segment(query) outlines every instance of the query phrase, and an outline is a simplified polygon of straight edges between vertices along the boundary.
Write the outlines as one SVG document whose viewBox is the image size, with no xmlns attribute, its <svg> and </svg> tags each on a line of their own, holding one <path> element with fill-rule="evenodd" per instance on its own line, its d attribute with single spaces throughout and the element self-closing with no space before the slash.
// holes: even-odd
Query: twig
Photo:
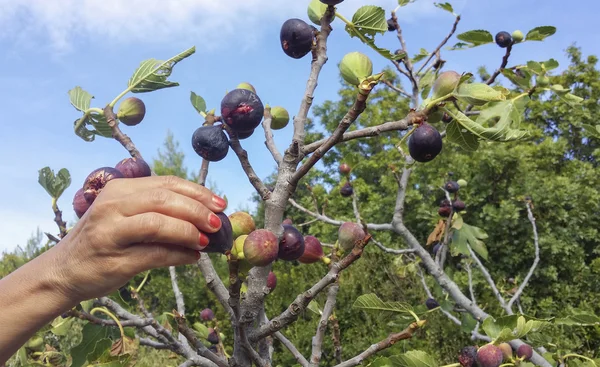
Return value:
<svg viewBox="0 0 600 367">
<path fill-rule="evenodd" d="M 408 113 L 406 117 L 400 120 L 396 121 L 387 122 L 380 125 L 366 128 L 344 133 L 341 139 L 337 143 L 343 142 L 360 138 L 378 136 L 384 132 L 402 130 L 408 130 L 411 125 L 420 123 L 426 120 L 426 116 L 421 112 L 417 112 L 413 111 Z M 322 139 L 306 145 L 303 150 L 304 154 L 309 154 L 315 151 L 327 141 L 327 139 Z"/>
<path fill-rule="evenodd" d="M 383 83 L 391 89 L 397 92 L 398 93 L 403 95 L 409 98 L 411 98 L 411 95 L 409 94 L 401 88 L 396 86 L 391 82 L 387 80 L 384 80 Z"/>
<path fill-rule="evenodd" d="M 199 176 L 197 181 L 199 185 L 205 186 L 206 180 L 207 178 L 209 165 L 210 161 L 204 159 L 203 158 Z"/>
<path fill-rule="evenodd" d="M 222 281 L 219 277 L 209 257 L 206 253 L 201 253 L 201 257 L 197 264 L 203 274 L 208 288 L 213 292 L 220 303 L 228 313 L 231 319 L 236 318 L 233 311 L 229 304 L 229 294 L 225 286 Z"/>
<path fill-rule="evenodd" d="M 361 217 L 360 212 L 358 207 L 358 203 L 356 189 L 353 189 L 352 194 L 352 198 L 353 210 L 356 221 L 359 224 L 361 224 Z"/>
<path fill-rule="evenodd" d="M 62 211 L 59 209 L 55 199 L 53 197 L 52 202 L 52 208 L 55 215 L 55 216 L 54 220 L 58 227 L 60 232 L 59 236 L 62 240 L 67 234 L 67 225 L 64 221 L 62 217 Z"/>
<path fill-rule="evenodd" d="M 264 117 L 262 124 L 265 135 L 265 144 L 267 148 L 271 153 L 278 166 L 283 159 L 281 154 L 278 150 L 273 137 L 271 126 L 272 120 L 272 116 L 269 109 L 265 108 Z"/>
<path fill-rule="evenodd" d="M 342 363 L 335 365 L 335 367 L 351 367 L 356 366 L 364 362 L 363 361 L 382 350 L 386 349 L 392 346 L 397 342 L 401 340 L 409 339 L 413 336 L 414 332 L 418 330 L 426 322 L 423 320 L 419 323 L 415 322 L 410 324 L 406 329 L 399 333 L 391 334 L 385 339 L 377 343 L 372 345 L 367 349 L 358 355 Z"/>
<path fill-rule="evenodd" d="M 192 345 L 200 355 L 216 364 L 217 366 L 222 367 L 229 367 L 229 365 L 225 359 L 221 358 L 209 350 L 196 336 L 193 330 L 191 330 L 187 324 L 186 320 L 184 316 L 180 314 L 176 314 L 175 317 L 178 325 L 178 329 L 180 336 Z"/>
<path fill-rule="evenodd" d="M 418 75 L 426 66 L 431 60 L 441 49 L 449 40 L 456 31 L 457 29 L 458 24 L 461 20 L 461 16 L 457 15 L 454 23 L 450 32 L 438 46 L 430 55 L 427 60 L 423 63 L 419 69 L 416 74 Z"/>
<path fill-rule="evenodd" d="M 383 251 L 387 253 L 398 254 L 413 253 L 415 249 L 393 249 L 385 247 L 382 243 L 372 238 L 371 241 L 379 248 Z"/>
<path fill-rule="evenodd" d="M 472 258 L 474 259 L 478 267 L 482 273 L 484 277 L 492 289 L 494 294 L 498 300 L 501 306 L 507 313 L 507 314 L 512 315 L 513 313 L 511 308 L 507 306 L 506 302 L 504 298 L 499 291 L 493 279 L 487 269 L 480 260 L 472 249 L 471 246 L 467 245 Z"/>
<path fill-rule="evenodd" d="M 112 137 L 116 140 L 129 152 L 132 157 L 142 159 L 144 158 L 142 156 L 130 138 L 120 130 L 119 125 L 118 127 L 117 117 L 110 105 L 107 105 L 104 109 L 104 115 L 108 124 L 112 131 Z"/>
<path fill-rule="evenodd" d="M 519 287 L 508 303 L 508 307 L 512 308 L 513 303 L 518 299 L 527 285 L 536 268 L 538 264 L 540 259 L 539 254 L 539 243 L 538 234 L 535 217 L 533 215 L 530 202 L 526 202 L 526 206 L 529 220 L 532 226 L 534 240 L 535 254 L 535 258 L 533 263 L 528 273 Z"/>
<path fill-rule="evenodd" d="M 466 263 L 465 266 L 468 276 L 468 281 L 470 294 L 472 302 L 476 304 L 477 303 L 473 287 L 473 281 L 471 268 L 470 264 Z"/>
<path fill-rule="evenodd" d="M 505 55 L 503 56 L 501 65 L 500 66 L 490 77 L 485 83 L 489 85 L 491 85 L 500 74 L 504 68 L 506 68 L 512 49 L 512 44 L 510 44 L 506 49 Z"/>
<path fill-rule="evenodd" d="M 272 334 L 280 330 L 293 322 L 297 319 L 301 312 L 305 310 L 309 303 L 323 290 L 338 279 L 339 273 L 348 267 L 362 256 L 364 248 L 372 237 L 368 234 L 363 240 L 358 242 L 350 253 L 341 260 L 333 264 L 327 274 L 307 291 L 297 296 L 290 306 L 282 313 L 250 335 L 250 340 L 255 341 Z"/>
<path fill-rule="evenodd" d="M 339 286 L 336 281 L 334 284 L 330 285 L 327 295 L 327 299 L 318 325 L 316 334 L 313 338 L 312 347 L 312 353 L 310 361 L 310 367 L 318 367 L 319 365 L 322 354 L 322 345 L 329 318 L 335 307 L 337 294 L 339 290 Z"/>
<path fill-rule="evenodd" d="M 399 24 L 398 19 L 396 15 L 396 11 L 392 11 L 391 15 L 391 19 L 395 28 L 397 32 L 397 37 L 401 45 L 401 49 L 406 53 L 406 56 L 402 59 L 402 63 L 406 66 L 408 78 L 412 85 L 412 100 L 413 108 L 417 107 L 419 103 L 419 90 L 418 81 L 413 72 L 413 66 L 409 56 L 405 41 L 403 36 L 401 27 Z M 398 70 L 401 70 L 398 66 Z"/>
<path fill-rule="evenodd" d="M 271 196 L 271 192 L 257 175 L 249 161 L 247 151 L 243 149 L 240 143 L 238 138 L 234 134 L 230 134 L 230 138 L 229 143 L 232 149 L 236 154 L 251 184 L 252 184 L 263 200 L 267 200 Z"/>
<path fill-rule="evenodd" d="M 281 342 L 292 354 L 298 363 L 303 367 L 309 367 L 309 363 L 306 359 L 298 350 L 293 343 L 286 338 L 281 332 L 276 332 L 272 335 Z"/>
<path fill-rule="evenodd" d="M 332 330 L 332 339 L 334 347 L 334 352 L 336 361 L 338 364 L 342 362 L 342 350 L 340 330 L 339 323 L 337 318 L 334 313 L 330 318 Z"/>
<path fill-rule="evenodd" d="M 177 280 L 177 275 L 176 270 L 174 266 L 169 266 L 169 270 L 172 286 L 176 301 L 177 309 L 178 313 L 183 316 L 185 315 L 185 305 L 182 292 L 180 290 Z M 178 337 L 181 343 L 187 343 L 186 339 L 181 333 Z"/>
<path fill-rule="evenodd" d="M 147 338 L 140 337 L 139 340 L 140 341 L 140 345 L 142 345 L 154 348 L 154 349 L 163 350 L 167 349 L 171 350 L 173 346 L 166 344 L 160 343 Z"/>
</svg>

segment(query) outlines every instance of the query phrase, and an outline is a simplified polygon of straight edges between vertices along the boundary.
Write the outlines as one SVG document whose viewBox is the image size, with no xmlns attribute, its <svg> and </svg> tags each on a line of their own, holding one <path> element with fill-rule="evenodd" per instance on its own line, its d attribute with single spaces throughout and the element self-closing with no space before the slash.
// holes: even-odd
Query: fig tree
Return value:
<svg viewBox="0 0 600 367">
<path fill-rule="evenodd" d="M 249 90 L 243 89 L 235 89 L 225 95 L 221 102 L 221 113 L 223 121 L 235 132 L 247 132 L 252 130 L 259 126 L 262 120 L 264 112 L 264 106 L 257 94 Z"/>
<path fill-rule="evenodd" d="M 460 185 L 455 181 L 449 181 L 444 184 L 444 189 L 450 193 L 455 193 L 459 191 L 460 187 Z"/>
<path fill-rule="evenodd" d="M 346 163 L 342 163 L 339 167 L 339 170 L 340 174 L 345 175 L 349 175 L 351 171 L 351 167 L 347 164 Z"/>
<path fill-rule="evenodd" d="M 533 354 L 533 350 L 531 346 L 527 344 L 523 344 L 518 347 L 518 348 L 516 353 L 517 357 L 521 358 L 526 361 L 528 361 L 532 358 Z"/>
<path fill-rule="evenodd" d="M 352 185 L 348 182 L 347 182 L 340 188 L 340 192 L 341 196 L 346 197 L 352 196 L 354 191 L 353 190 Z"/>
<path fill-rule="evenodd" d="M 128 126 L 134 126 L 138 124 L 142 121 L 145 116 L 146 111 L 144 102 L 138 98 L 134 97 L 131 97 L 124 100 L 120 105 L 117 114 L 117 118 L 123 123 Z"/>
<path fill-rule="evenodd" d="M 412 135 L 410 136 L 408 144 L 409 153 L 415 161 L 424 163 L 432 160 L 441 152 L 443 144 L 441 135 L 435 128 L 427 123 L 424 123 L 416 128 Z"/>
<path fill-rule="evenodd" d="M 283 225 L 284 230 L 279 242 L 278 258 L 282 260 L 288 261 L 292 261 L 296 260 L 301 257 L 304 252 L 305 248 L 304 238 L 302 234 L 294 227 L 290 225 Z"/>
<path fill-rule="evenodd" d="M 233 238 L 237 238 L 236 239 L 242 235 L 247 235 L 256 229 L 255 223 L 251 215 L 246 212 L 240 211 L 232 213 L 230 216 L 229 214 L 229 219 L 231 223 L 233 234 Z"/>
<path fill-rule="evenodd" d="M 280 33 L 280 38 L 281 46 L 285 54 L 295 59 L 299 59 L 305 56 L 311 51 L 314 41 L 314 34 L 315 28 L 300 19 L 294 18 L 286 20 L 282 26 Z"/>
<path fill-rule="evenodd" d="M 200 126 L 194 133 L 192 137 L 192 146 L 195 152 L 201 157 L 212 162 L 218 162 L 226 157 L 229 149 L 229 141 L 221 126 Z"/>
<path fill-rule="evenodd" d="M 499 367 L 502 363 L 504 357 L 502 352 L 500 348 L 493 344 L 487 344 L 478 349 L 477 354 L 477 361 L 480 367 Z"/>
<path fill-rule="evenodd" d="M 505 31 L 502 31 L 497 33 L 495 37 L 495 41 L 498 46 L 502 48 L 506 48 L 513 43 L 511 34 Z"/>
<path fill-rule="evenodd" d="M 324 254 L 321 242 L 315 237 L 309 235 L 304 237 L 305 248 L 303 253 L 298 260 L 300 263 L 307 264 L 311 264 L 319 261 L 320 260 L 324 261 L 326 264 L 330 261 Z"/>
<path fill-rule="evenodd" d="M 235 88 L 238 89 L 243 89 L 251 91 L 254 93 L 256 93 L 256 90 L 252 84 L 246 82 L 242 82 Z"/>
<path fill-rule="evenodd" d="M 85 200 L 90 204 L 94 203 L 93 202 L 100 193 L 106 184 L 113 179 L 124 178 L 123 174 L 119 171 L 114 168 L 110 167 L 103 167 L 95 170 L 90 173 L 87 177 L 84 182 L 83 188 L 83 192 Z"/>
<path fill-rule="evenodd" d="M 289 124 L 290 118 L 288 111 L 282 107 L 276 106 L 271 108 L 271 117 L 272 115 L 271 128 L 274 130 L 279 130 L 284 128 Z"/>
<path fill-rule="evenodd" d="M 461 75 L 454 71 L 447 71 L 439 74 L 437 78 L 432 87 L 432 99 L 438 99 L 443 97 L 452 93 L 457 86 L 461 78 Z"/>
<path fill-rule="evenodd" d="M 511 360 L 513 353 L 512 347 L 507 343 L 502 343 L 497 346 L 501 349 L 504 357 L 504 361 L 508 362 L 509 361 Z"/>
<path fill-rule="evenodd" d="M 132 158 L 134 157 L 124 159 L 117 164 L 114 168 L 122 173 L 125 178 L 131 178 L 148 177 L 152 174 L 151 170 L 149 166 L 143 159 L 139 158 Z"/>
<path fill-rule="evenodd" d="M 430 310 L 434 309 L 440 306 L 438 302 L 434 299 L 432 298 L 428 298 L 425 303 L 427 308 Z"/>
<path fill-rule="evenodd" d="M 519 30 L 515 30 L 511 35 L 514 42 L 515 43 L 519 43 L 523 41 L 524 37 L 524 36 L 523 32 Z"/>
<path fill-rule="evenodd" d="M 466 346 L 461 350 L 458 358 L 459 362 L 462 367 L 476 367 L 477 349 L 479 349 L 475 346 Z"/>
<path fill-rule="evenodd" d="M 84 196 L 84 191 L 83 189 L 79 189 L 76 193 L 73 200 L 73 208 L 78 218 L 81 218 L 89 208 L 91 205 L 86 200 Z"/>
<path fill-rule="evenodd" d="M 203 321 L 210 321 L 214 319 L 214 313 L 210 308 L 206 308 L 201 311 L 200 316 Z"/>
<path fill-rule="evenodd" d="M 366 235 L 363 229 L 362 225 L 352 222 L 344 222 L 340 227 L 338 231 L 338 241 L 339 245 L 343 250 L 347 251 L 352 250 L 357 242 L 363 240 Z"/>
<path fill-rule="evenodd" d="M 217 217 L 221 220 L 221 227 L 218 232 L 212 233 L 207 233 L 209 240 L 208 246 L 203 249 L 202 252 L 226 253 L 226 252 L 231 250 L 233 245 L 233 239 L 232 226 L 230 221 L 226 214 L 222 213 L 216 213 Z"/>
<path fill-rule="evenodd" d="M 243 252 L 246 261 L 248 261 L 251 265 L 263 267 L 271 263 L 277 259 L 279 248 L 278 239 L 275 234 L 265 229 L 259 229 L 250 233 L 244 242 Z"/>
<path fill-rule="evenodd" d="M 276 288 L 277 282 L 277 278 L 275 274 L 276 273 L 270 272 L 269 273 L 267 279 L 267 287 L 271 292 Z"/>
</svg>

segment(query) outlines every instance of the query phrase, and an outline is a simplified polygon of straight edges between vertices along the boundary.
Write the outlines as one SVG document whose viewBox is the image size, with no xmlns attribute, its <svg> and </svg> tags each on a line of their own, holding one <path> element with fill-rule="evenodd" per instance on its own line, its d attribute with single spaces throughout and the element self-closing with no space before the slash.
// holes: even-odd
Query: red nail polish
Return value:
<svg viewBox="0 0 600 367">
<path fill-rule="evenodd" d="M 211 213 L 209 217 L 209 223 L 211 227 L 216 228 L 220 228 L 221 224 L 221 221 L 219 217 L 214 214 Z"/>
<path fill-rule="evenodd" d="M 212 200 L 214 204 L 221 208 L 226 208 L 227 204 L 225 200 L 219 196 L 213 195 Z"/>
<path fill-rule="evenodd" d="M 201 250 L 202 250 L 208 246 L 210 240 L 209 239 L 207 235 L 203 233 L 200 233 L 199 240 L 200 251 Z"/>
</svg>

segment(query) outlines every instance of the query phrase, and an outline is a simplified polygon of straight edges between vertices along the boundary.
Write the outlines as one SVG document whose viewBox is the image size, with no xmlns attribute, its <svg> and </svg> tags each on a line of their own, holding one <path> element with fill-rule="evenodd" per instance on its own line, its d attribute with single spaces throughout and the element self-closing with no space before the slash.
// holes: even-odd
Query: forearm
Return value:
<svg viewBox="0 0 600 367">
<path fill-rule="evenodd" d="M 66 296 L 64 290 L 60 288 L 59 273 L 56 268 L 55 251 L 51 250 L 22 266 L 8 276 L 0 280 L 0 328 L 0 366 L 4 363 L 37 331 L 64 312 L 75 306 L 79 302 Z"/>
</svg>

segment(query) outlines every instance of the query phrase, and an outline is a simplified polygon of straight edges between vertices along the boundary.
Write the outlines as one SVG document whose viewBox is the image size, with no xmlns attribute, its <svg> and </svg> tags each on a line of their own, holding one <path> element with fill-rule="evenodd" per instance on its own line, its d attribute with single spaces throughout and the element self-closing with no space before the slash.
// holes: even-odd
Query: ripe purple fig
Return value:
<svg viewBox="0 0 600 367">
<path fill-rule="evenodd" d="M 460 187 L 460 185 L 455 181 L 449 181 L 444 184 L 444 189 L 450 193 L 455 193 L 459 191 Z"/>
<path fill-rule="evenodd" d="M 438 302 L 434 299 L 432 298 L 428 298 L 425 303 L 427 308 L 430 310 L 434 309 L 440 306 Z"/>
<path fill-rule="evenodd" d="M 434 255 L 434 256 L 438 254 L 437 253 L 441 247 L 441 244 L 439 243 L 437 243 L 433 246 L 432 251 Z"/>
<path fill-rule="evenodd" d="M 340 188 L 340 192 L 341 196 L 345 197 L 349 197 L 353 195 L 354 192 L 352 186 L 349 182 L 347 182 Z"/>
<path fill-rule="evenodd" d="M 477 356 L 477 361 L 480 367 L 499 367 L 502 363 L 504 357 L 502 352 L 500 348 L 493 344 L 487 344 L 478 349 Z"/>
<path fill-rule="evenodd" d="M 209 328 L 208 331 L 207 341 L 212 344 L 218 344 L 219 342 L 219 336 L 217 332 L 212 328 Z"/>
<path fill-rule="evenodd" d="M 237 137 L 239 140 L 243 140 L 248 138 L 254 134 L 255 129 L 248 131 L 236 131 Z"/>
<path fill-rule="evenodd" d="M 73 200 L 73 208 L 78 218 L 81 218 L 89 208 L 91 206 L 90 205 L 86 200 L 84 196 L 84 191 L 83 189 L 79 189 L 76 193 Z"/>
<path fill-rule="evenodd" d="M 391 32 L 392 32 L 396 31 L 396 27 L 394 23 L 392 18 L 391 18 L 387 20 L 388 31 Z"/>
<path fill-rule="evenodd" d="M 151 170 L 149 166 L 143 159 L 137 158 L 126 158 L 119 162 L 114 168 L 122 173 L 125 178 L 131 178 L 148 177 L 152 174 Z"/>
<path fill-rule="evenodd" d="M 446 218 L 450 216 L 452 212 L 452 207 L 446 206 L 441 206 L 438 211 L 438 214 L 442 217 Z"/>
<path fill-rule="evenodd" d="M 233 238 L 237 238 L 242 235 L 247 235 L 254 231 L 256 227 L 255 223 L 252 217 L 248 212 L 238 211 L 229 215 L 229 219 L 231 223 L 233 232 Z"/>
<path fill-rule="evenodd" d="M 508 46 L 512 44 L 512 38 L 511 34 L 505 31 L 500 31 L 502 32 L 497 33 L 495 37 L 495 41 L 498 46 L 502 48 L 507 48 Z"/>
<path fill-rule="evenodd" d="M 214 319 L 214 313 L 210 308 L 206 308 L 201 311 L 200 316 L 203 321 L 210 321 Z"/>
<path fill-rule="evenodd" d="M 453 118 L 446 112 L 445 111 L 442 117 L 442 121 L 445 123 L 449 123 L 452 122 Z"/>
<path fill-rule="evenodd" d="M 467 346 L 462 349 L 458 357 L 460 365 L 463 367 L 476 367 L 477 349 L 479 349 L 475 346 Z"/>
<path fill-rule="evenodd" d="M 339 4 L 345 0 L 319 0 L 323 3 L 327 5 L 335 5 Z"/>
<path fill-rule="evenodd" d="M 443 97 L 452 93 L 457 86 L 461 78 L 461 75 L 454 71 L 447 71 L 439 74 L 438 78 L 437 78 L 432 87 L 432 99 L 438 99 Z"/>
<path fill-rule="evenodd" d="M 271 271 L 272 272 L 269 272 L 267 279 L 267 286 L 271 292 L 276 288 L 277 282 L 277 278 L 275 274 Z"/>
<path fill-rule="evenodd" d="M 501 349 L 504 357 L 504 361 L 508 361 L 507 362 L 511 360 L 513 353 L 512 347 L 507 343 L 502 343 L 497 346 Z"/>
<path fill-rule="evenodd" d="M 138 124 L 142 121 L 145 116 L 146 111 L 144 102 L 138 98 L 134 97 L 126 98 L 120 105 L 117 114 L 117 118 L 123 123 L 128 126 L 134 126 Z"/>
<path fill-rule="evenodd" d="M 114 168 L 110 167 L 103 167 L 95 170 L 90 173 L 87 177 L 84 182 L 83 188 L 84 196 L 85 200 L 91 205 L 96 198 L 100 193 L 106 184 L 111 180 L 120 178 L 124 178 L 123 174 L 119 171 Z"/>
<path fill-rule="evenodd" d="M 340 174 L 345 175 L 349 175 L 351 171 L 351 167 L 347 164 L 346 163 L 342 163 L 339 167 L 339 170 Z"/>
<path fill-rule="evenodd" d="M 229 141 L 221 126 L 200 126 L 194 133 L 192 137 L 192 146 L 195 152 L 201 157 L 211 162 L 217 162 L 225 158 L 229 150 Z"/>
<path fill-rule="evenodd" d="M 251 265 L 263 267 L 271 263 L 277 259 L 279 248 L 278 238 L 275 234 L 265 229 L 259 229 L 250 233 L 244 242 L 243 254 L 245 258 Z"/>
<path fill-rule="evenodd" d="M 300 19 L 293 18 L 286 21 L 282 26 L 280 33 L 280 38 L 281 46 L 285 54 L 295 59 L 299 59 L 305 56 L 311 51 L 314 41 L 314 34 L 315 28 Z"/>
<path fill-rule="evenodd" d="M 221 220 L 221 227 L 218 232 L 212 233 L 207 233 L 209 240 L 209 244 L 201 251 L 204 252 L 226 253 L 226 252 L 231 250 L 233 245 L 233 238 L 232 225 L 228 217 L 223 213 L 216 213 L 217 217 Z"/>
<path fill-rule="evenodd" d="M 221 102 L 221 113 L 223 121 L 235 132 L 247 132 L 255 129 L 261 123 L 264 112 L 264 105 L 256 93 L 246 89 L 234 89 L 225 96 Z"/>
<path fill-rule="evenodd" d="M 417 128 L 410 137 L 408 143 L 409 153 L 413 159 L 418 162 L 428 162 L 432 160 L 441 152 L 443 143 L 440 133 L 432 126 L 427 123 L 424 123 Z"/>
<path fill-rule="evenodd" d="M 305 248 L 305 244 L 303 235 L 294 227 L 290 225 L 283 225 L 284 230 L 281 238 L 279 244 L 278 258 L 282 260 L 288 261 L 292 261 L 296 260 L 303 255 Z"/>
<path fill-rule="evenodd" d="M 324 261 L 327 265 L 330 261 L 330 258 L 325 257 L 322 246 L 320 242 L 316 237 L 308 235 L 304 237 L 304 241 L 305 245 L 304 252 L 298 259 L 299 262 L 305 264 L 311 264 L 319 261 L 320 260 Z"/>
<path fill-rule="evenodd" d="M 279 130 L 285 128 L 288 124 L 290 120 L 289 112 L 283 107 L 276 106 L 271 108 L 271 114 L 272 118 L 271 123 L 271 129 L 275 130 Z"/>
<path fill-rule="evenodd" d="M 282 225 L 292 225 L 293 223 L 292 219 L 290 218 L 285 218 L 287 219 L 283 220 Z"/>
<path fill-rule="evenodd" d="M 455 211 L 459 212 L 465 210 L 466 206 L 466 204 L 462 201 L 458 199 L 453 202 L 453 207 L 454 211 Z"/>
<path fill-rule="evenodd" d="M 523 345 L 519 346 L 516 353 L 518 357 L 524 359 L 522 360 L 528 361 L 532 358 L 533 354 L 533 350 L 531 346 L 527 344 L 521 344 Z"/>
<path fill-rule="evenodd" d="M 339 245 L 343 250 L 347 251 L 352 250 L 357 242 L 363 240 L 366 235 L 363 229 L 362 225 L 352 222 L 344 222 L 340 227 L 338 231 L 338 241 Z"/>
</svg>

